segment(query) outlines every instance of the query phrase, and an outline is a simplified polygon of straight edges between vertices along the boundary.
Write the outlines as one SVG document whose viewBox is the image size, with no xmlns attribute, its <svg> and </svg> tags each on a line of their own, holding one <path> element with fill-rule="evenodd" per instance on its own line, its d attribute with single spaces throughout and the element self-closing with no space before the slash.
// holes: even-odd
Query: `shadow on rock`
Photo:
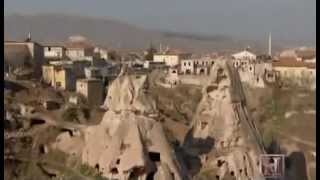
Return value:
<svg viewBox="0 0 320 180">
<path fill-rule="evenodd" d="M 19 83 L 11 82 L 13 81 L 4 80 L 4 88 L 8 90 L 12 90 L 12 91 L 16 92 L 27 89 L 27 88 L 23 86 L 18 84 Z"/>
<path fill-rule="evenodd" d="M 215 141 L 212 137 L 208 137 L 204 139 L 202 138 L 197 138 L 193 137 L 193 128 L 191 128 L 186 135 L 182 147 L 192 154 L 196 155 L 200 155 L 205 154 L 210 152 L 214 146 Z"/>
<path fill-rule="evenodd" d="M 292 152 L 286 159 L 285 180 L 308 180 L 307 171 L 307 167 L 306 160 L 305 156 L 303 152 L 299 152 L 295 151 L 297 152 Z"/>
<path fill-rule="evenodd" d="M 308 180 L 306 159 L 304 154 L 305 153 L 296 151 L 294 152 L 293 152 L 285 158 L 285 176 L 284 180 Z M 286 150 L 280 146 L 280 144 L 277 140 L 273 138 L 271 142 L 266 148 L 267 153 L 270 154 L 287 154 Z"/>
<path fill-rule="evenodd" d="M 201 162 L 200 155 L 209 153 L 212 149 L 214 146 L 214 142 L 215 142 L 213 138 L 209 137 L 205 139 L 199 138 L 194 138 L 193 135 L 193 129 L 194 128 L 190 129 L 186 135 L 186 136 L 182 145 L 176 148 L 176 153 L 180 155 L 183 160 L 185 165 L 192 176 L 198 174 L 202 166 Z"/>
</svg>

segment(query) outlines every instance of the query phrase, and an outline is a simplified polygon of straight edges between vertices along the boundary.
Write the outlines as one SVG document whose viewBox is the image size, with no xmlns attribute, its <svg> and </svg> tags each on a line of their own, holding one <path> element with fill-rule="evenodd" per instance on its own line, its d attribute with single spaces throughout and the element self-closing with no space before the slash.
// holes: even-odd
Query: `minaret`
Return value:
<svg viewBox="0 0 320 180">
<path fill-rule="evenodd" d="M 268 54 L 271 58 L 272 53 L 271 55 L 271 44 L 272 46 L 271 41 L 271 31 L 269 34 L 268 50 Z"/>
<path fill-rule="evenodd" d="M 160 46 L 159 53 L 162 53 L 162 44 L 160 42 Z"/>
</svg>

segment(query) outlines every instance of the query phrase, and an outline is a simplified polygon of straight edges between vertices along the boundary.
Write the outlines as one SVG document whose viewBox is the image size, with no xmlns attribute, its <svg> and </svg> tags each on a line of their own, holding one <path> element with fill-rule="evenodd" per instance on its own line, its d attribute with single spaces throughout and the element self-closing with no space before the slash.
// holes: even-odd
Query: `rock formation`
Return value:
<svg viewBox="0 0 320 180">
<path fill-rule="evenodd" d="M 100 124 L 88 127 L 84 129 L 80 130 L 80 134 L 71 136 L 69 133 L 63 133 L 58 136 L 56 141 L 52 146 L 70 154 L 81 158 L 84 163 L 88 163 L 90 166 L 95 167 L 105 176 L 110 178 L 125 179 L 140 177 L 143 179 L 151 178 L 160 180 L 181 179 L 188 179 L 188 174 L 183 165 L 180 165 L 171 146 L 167 140 L 164 131 L 160 122 L 148 115 L 156 113 L 155 101 L 148 96 L 148 79 L 146 75 L 121 75 L 113 82 L 108 91 L 108 95 L 104 105 L 108 109 L 103 118 Z"/>
<path fill-rule="evenodd" d="M 192 131 L 192 140 L 189 139 L 185 149 L 192 149 L 194 153 L 200 155 L 202 160 L 202 167 L 211 168 L 216 174 L 216 179 L 222 179 L 229 175 L 234 176 L 238 179 L 255 179 L 260 176 L 258 165 L 258 161 L 259 149 L 256 142 L 248 135 L 250 135 L 242 121 L 237 116 L 237 112 L 234 111 L 234 105 L 232 102 L 231 92 L 231 78 L 227 67 L 227 63 L 222 61 L 213 66 L 211 72 L 211 81 L 203 88 L 203 96 L 193 120 Z M 205 154 L 201 154 L 201 150 L 194 145 L 196 143 L 194 139 L 207 139 L 210 138 L 214 140 L 214 145 L 210 152 Z"/>
</svg>

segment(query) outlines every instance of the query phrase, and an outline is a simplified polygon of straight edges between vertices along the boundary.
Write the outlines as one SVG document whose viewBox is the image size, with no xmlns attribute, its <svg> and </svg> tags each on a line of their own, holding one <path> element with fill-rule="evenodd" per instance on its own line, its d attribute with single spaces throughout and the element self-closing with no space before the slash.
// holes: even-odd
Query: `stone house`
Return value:
<svg viewBox="0 0 320 180">
<path fill-rule="evenodd" d="M 154 54 L 153 59 L 154 62 L 164 62 L 166 65 L 171 67 L 176 66 L 180 64 L 180 60 L 183 59 L 187 59 L 191 57 L 191 55 L 190 53 L 186 53 L 178 52 L 179 51 L 168 50 L 167 52 L 159 53 Z"/>
<path fill-rule="evenodd" d="M 302 47 L 300 48 L 292 49 L 288 49 L 281 52 L 279 56 L 279 60 L 286 60 L 290 59 L 296 61 L 302 61 L 306 62 L 307 61 L 311 61 L 311 62 L 315 59 L 316 55 L 316 50 L 313 48 Z"/>
<path fill-rule="evenodd" d="M 74 75 L 75 73 L 76 78 L 84 78 L 85 76 L 85 69 L 86 67 L 90 67 L 92 63 L 90 61 L 84 60 L 72 60 L 74 61 L 70 61 L 72 62 L 72 66 L 74 70 Z"/>
<path fill-rule="evenodd" d="M 254 53 L 250 52 L 247 48 L 246 50 L 236 53 L 232 55 L 233 63 L 233 64 L 235 68 L 239 68 L 241 67 L 246 68 L 249 64 L 253 63 L 257 60 L 257 56 Z"/>
<path fill-rule="evenodd" d="M 44 63 L 45 65 L 44 53 L 42 45 L 36 42 L 34 42 L 30 40 L 23 42 L 9 41 L 5 41 L 4 44 L 4 60 L 8 71 L 13 72 L 14 69 L 20 68 L 29 69 L 33 72 L 33 76 L 37 78 L 37 77 L 41 77 L 41 71 L 39 71 L 39 70 Z"/>
<path fill-rule="evenodd" d="M 66 56 L 66 48 L 64 46 L 52 45 L 54 46 L 46 45 L 48 46 L 44 46 L 44 57 L 49 60 L 55 60 L 64 59 Z"/>
<path fill-rule="evenodd" d="M 77 80 L 76 85 L 76 92 L 83 95 L 87 100 L 90 106 L 98 106 L 102 105 L 104 97 L 104 87 L 102 81 L 103 80 L 92 78 L 88 79 L 81 79 Z"/>
<path fill-rule="evenodd" d="M 79 36 L 73 36 L 71 37 L 70 37 L 68 42 L 66 44 L 66 56 L 71 60 L 92 60 L 94 57 L 94 46 L 90 43 L 88 41 L 85 37 Z"/>
<path fill-rule="evenodd" d="M 284 81 L 290 81 L 296 84 L 306 86 L 310 86 L 311 88 L 315 88 L 316 80 L 316 64 L 314 63 L 308 63 L 301 61 L 294 61 L 286 59 L 281 59 L 283 60 L 276 61 L 272 63 L 273 69 L 276 73 L 277 77 Z"/>
<path fill-rule="evenodd" d="M 181 60 L 180 68 L 180 72 L 183 74 L 194 74 L 201 75 L 201 74 L 205 75 L 209 75 L 210 71 L 210 68 L 215 64 L 214 59 L 206 57 L 202 57 L 204 58 L 189 59 L 185 59 Z"/>
<path fill-rule="evenodd" d="M 108 60 L 112 59 L 113 61 L 116 57 L 116 52 L 113 50 L 109 50 L 105 48 L 99 47 L 95 47 L 94 50 L 94 52 L 99 59 Z"/>
<path fill-rule="evenodd" d="M 43 75 L 42 76 L 44 82 L 51 85 L 53 87 L 58 89 L 67 90 L 71 90 L 69 91 L 75 90 L 75 82 L 76 78 L 74 73 L 73 70 L 72 65 L 64 64 L 60 64 L 52 65 L 54 64 L 51 64 L 47 65 L 43 65 L 42 68 Z"/>
<path fill-rule="evenodd" d="M 85 70 L 85 76 L 87 79 L 91 78 L 95 78 L 99 79 L 98 78 L 100 79 L 102 75 L 101 76 L 101 72 L 100 68 L 92 66 L 88 67 L 86 67 Z"/>
</svg>

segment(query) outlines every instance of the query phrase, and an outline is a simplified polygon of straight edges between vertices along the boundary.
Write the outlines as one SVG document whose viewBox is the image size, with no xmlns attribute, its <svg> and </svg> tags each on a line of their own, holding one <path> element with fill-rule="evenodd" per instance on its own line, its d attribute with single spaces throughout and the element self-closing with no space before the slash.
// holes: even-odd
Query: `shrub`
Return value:
<svg viewBox="0 0 320 180">
<path fill-rule="evenodd" d="M 78 121 L 78 116 L 77 109 L 72 107 L 67 108 L 64 112 L 63 111 L 62 117 L 64 121 L 75 122 L 73 121 Z"/>
</svg>

